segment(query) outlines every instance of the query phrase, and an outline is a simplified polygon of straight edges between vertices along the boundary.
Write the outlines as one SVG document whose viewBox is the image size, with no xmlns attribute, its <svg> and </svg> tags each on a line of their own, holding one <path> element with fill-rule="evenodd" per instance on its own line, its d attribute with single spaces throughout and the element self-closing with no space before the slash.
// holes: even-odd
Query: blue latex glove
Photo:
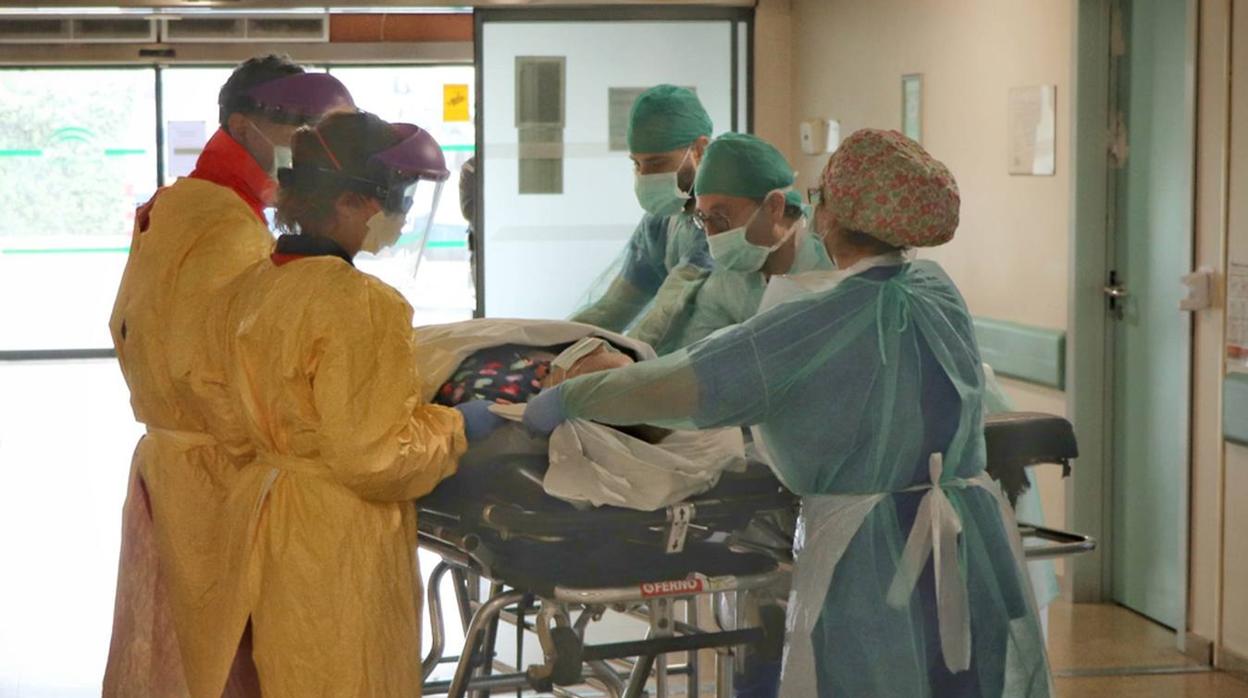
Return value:
<svg viewBox="0 0 1248 698">
<path fill-rule="evenodd" d="M 484 399 L 465 402 L 454 407 L 463 415 L 465 432 L 469 444 L 473 444 L 488 437 L 496 429 L 508 421 L 488 410 L 493 403 Z"/>
<path fill-rule="evenodd" d="M 545 390 L 528 402 L 525 411 L 523 421 L 526 428 L 532 433 L 543 436 L 549 436 L 552 431 L 567 419 L 562 402 L 561 385 L 551 389 Z"/>
</svg>

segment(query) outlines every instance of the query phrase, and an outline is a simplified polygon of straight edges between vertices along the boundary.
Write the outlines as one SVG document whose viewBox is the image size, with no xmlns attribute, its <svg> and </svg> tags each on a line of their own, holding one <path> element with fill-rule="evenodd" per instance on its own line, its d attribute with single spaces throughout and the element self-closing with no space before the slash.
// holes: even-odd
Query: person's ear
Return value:
<svg viewBox="0 0 1248 698">
<path fill-rule="evenodd" d="M 691 148 L 691 158 L 696 166 L 700 164 L 705 152 L 706 147 L 709 145 L 710 139 L 706 136 L 701 136 L 696 140 L 695 140 Z"/>
<path fill-rule="evenodd" d="M 829 243 L 834 237 L 833 233 L 837 230 L 837 224 L 835 218 L 831 212 L 827 207 L 821 205 L 815 208 L 812 222 L 813 226 L 813 232 L 820 238 Z"/>
<path fill-rule="evenodd" d="M 250 134 L 244 135 L 248 130 L 247 118 L 242 114 L 238 112 L 232 112 L 227 117 L 225 127 L 228 134 L 235 140 L 240 142 Z"/>
<path fill-rule="evenodd" d="M 764 201 L 764 206 L 770 220 L 774 223 L 780 223 L 783 218 L 786 205 L 785 195 L 781 192 L 777 191 L 771 191 Z"/>
</svg>

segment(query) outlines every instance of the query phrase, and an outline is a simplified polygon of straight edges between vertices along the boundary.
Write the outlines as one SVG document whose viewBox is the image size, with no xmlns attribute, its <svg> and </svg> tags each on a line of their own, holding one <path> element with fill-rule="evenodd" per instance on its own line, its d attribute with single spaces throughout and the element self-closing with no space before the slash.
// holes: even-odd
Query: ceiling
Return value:
<svg viewBox="0 0 1248 698">
<path fill-rule="evenodd" d="M 75 0 L 68 2 L 53 0 L 4 0 L 0 5 L 0 14 L 71 14 L 81 11 L 86 14 L 114 11 L 127 14 L 134 11 L 167 9 L 172 11 L 202 9 L 269 10 L 313 10 L 321 12 L 338 9 L 357 11 L 393 12 L 406 11 L 418 12 L 437 11 L 467 11 L 474 7 L 498 7 L 513 8 L 536 7 L 578 7 L 647 6 L 754 7 L 756 0 L 670 0 L 665 2 L 657 0 L 576 0 L 398 0 L 391 2 L 384 0 L 336 0 L 327 6 L 296 0 L 121 0 Z"/>
</svg>

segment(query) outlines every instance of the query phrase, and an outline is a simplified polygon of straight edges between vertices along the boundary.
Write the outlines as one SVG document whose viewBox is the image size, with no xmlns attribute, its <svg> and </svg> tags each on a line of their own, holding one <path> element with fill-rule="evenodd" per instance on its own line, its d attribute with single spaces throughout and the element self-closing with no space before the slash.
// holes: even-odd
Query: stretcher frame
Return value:
<svg viewBox="0 0 1248 698">
<path fill-rule="evenodd" d="M 508 586 L 493 566 L 481 530 L 465 531 L 421 519 L 420 544 L 443 558 L 430 575 L 427 606 L 434 640 L 422 664 L 425 695 L 484 697 L 501 690 L 541 690 L 564 696 L 573 695 L 562 687 L 593 682 L 613 698 L 641 698 L 653 673 L 657 698 L 668 697 L 670 676 L 685 676 L 687 696 L 701 695 L 699 650 L 716 651 L 715 696 L 725 698 L 732 696 L 735 662 L 765 637 L 765 628 L 747 626 L 743 611 L 752 592 L 779 584 L 791 567 L 791 559 L 775 549 L 753 548 L 733 539 L 720 537 L 725 546 L 771 558 L 771 564 L 751 574 L 657 580 L 649 584 L 588 588 L 556 585 L 544 595 Z M 989 469 L 1004 487 L 1028 466 L 1058 464 L 1066 477 L 1078 452 L 1069 421 L 1049 415 L 1018 413 L 989 419 L 986 424 Z M 621 514 L 603 511 L 608 528 L 627 519 L 653 531 L 662 526 L 668 554 L 682 553 L 687 538 L 704 539 L 715 532 L 694 523 L 695 506 L 713 522 L 726 524 L 730 503 L 716 498 L 701 502 L 676 504 L 661 512 Z M 478 510 L 480 525 L 503 541 L 517 528 L 533 539 L 553 544 L 569 540 L 560 533 L 580 515 L 542 515 L 487 505 Z M 1097 547 L 1094 538 L 1019 521 L 1019 532 L 1024 541 L 1043 541 L 1024 548 L 1027 560 L 1051 559 L 1087 552 Z M 520 670 L 504 674 L 494 674 L 498 627 L 501 619 L 516 625 L 520 655 L 526 629 L 536 632 L 546 662 Z M 649 631 L 645 640 L 585 646 L 584 628 L 608 612 L 624 613 L 649 621 Z M 444 657 L 445 626 L 442 584 L 450 572 L 466 642 L 461 657 Z M 714 631 L 700 627 L 697 616 L 698 597 L 714 595 Z M 773 494 L 745 497 L 762 511 L 784 505 Z M 454 661 L 457 668 L 451 681 L 428 681 L 437 666 Z M 682 666 L 668 666 L 667 656 L 686 652 L 688 661 Z M 610 662 L 634 658 L 622 674 Z M 675 607 L 683 602 L 687 616 L 682 622 L 675 619 Z M 489 597 L 480 599 L 481 579 L 490 581 Z M 719 612 L 724 606 L 738 610 L 727 620 Z M 717 603 L 725 595 L 731 603 Z"/>
<path fill-rule="evenodd" d="M 685 577 L 624 586 L 584 588 L 556 586 L 547 598 L 506 586 L 480 558 L 463 550 L 464 541 L 447 530 L 421 530 L 421 546 L 443 557 L 430 576 L 426 600 L 433 640 L 422 664 L 425 695 L 482 696 L 500 690 L 535 690 L 571 696 L 563 687 L 595 682 L 610 698 L 641 698 L 652 675 L 657 698 L 669 696 L 672 676 L 686 677 L 686 695 L 700 695 L 702 670 L 699 650 L 716 651 L 715 685 L 717 698 L 731 698 L 736 661 L 748 647 L 764 639 L 764 629 L 747 625 L 743 613 L 749 593 L 781 583 L 787 573 L 787 565 L 773 560 L 753 574 Z M 505 674 L 494 674 L 498 625 L 503 619 L 516 626 L 519 638 L 527 629 L 537 634 L 546 663 Z M 644 640 L 584 645 L 584 631 L 589 624 L 609 612 L 622 613 L 648 621 L 649 629 Z M 443 657 L 446 633 L 442 585 L 450 572 L 459 614 L 464 623 L 464 653 L 457 657 Z M 714 613 L 715 630 L 699 626 L 698 598 L 709 595 L 729 597 L 738 614 L 727 620 Z M 441 663 L 456 662 L 455 676 L 449 681 L 432 682 L 427 679 Z M 668 654 L 687 654 L 684 665 L 669 666 Z M 488 598 L 478 598 L 482 578 L 491 581 Z M 621 672 L 610 663 L 629 659 L 627 671 Z M 675 618 L 678 604 L 684 605 L 684 620 Z"/>
</svg>

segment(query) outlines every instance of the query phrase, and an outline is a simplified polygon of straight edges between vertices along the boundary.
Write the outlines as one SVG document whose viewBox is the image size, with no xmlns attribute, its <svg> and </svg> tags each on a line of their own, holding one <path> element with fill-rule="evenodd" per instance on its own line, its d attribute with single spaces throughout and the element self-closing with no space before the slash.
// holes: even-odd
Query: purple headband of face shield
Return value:
<svg viewBox="0 0 1248 698">
<path fill-rule="evenodd" d="M 325 114 L 336 109 L 353 109 L 355 105 L 349 91 L 338 79 L 326 73 L 301 73 L 280 78 L 263 83 L 248 91 L 247 95 L 261 111 L 279 121 L 305 122 L 318 119 Z"/>
<path fill-rule="evenodd" d="M 407 123 L 393 123 L 392 128 L 403 138 L 400 142 L 370 157 L 369 162 L 369 170 L 383 169 L 389 173 L 392 179 L 417 179 L 441 182 L 450 177 L 441 147 L 428 132 L 415 125 Z"/>
</svg>

